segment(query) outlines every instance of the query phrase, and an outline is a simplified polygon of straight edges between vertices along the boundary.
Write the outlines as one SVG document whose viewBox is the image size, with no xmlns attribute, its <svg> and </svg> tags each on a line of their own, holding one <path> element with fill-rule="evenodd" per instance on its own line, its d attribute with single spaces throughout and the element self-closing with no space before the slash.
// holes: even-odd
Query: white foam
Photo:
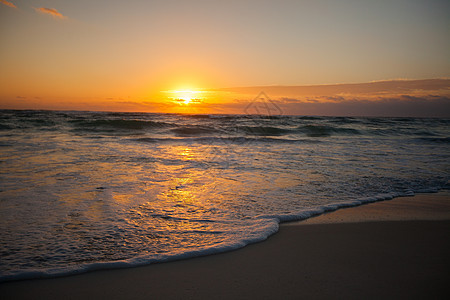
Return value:
<svg viewBox="0 0 450 300">
<path fill-rule="evenodd" d="M 325 213 L 335 211 L 342 208 L 347 208 L 380 201 L 390 200 L 396 197 L 410 196 L 414 194 L 413 190 L 402 193 L 391 193 L 379 194 L 372 197 L 366 197 L 347 202 L 330 204 L 325 205 L 312 209 L 303 210 L 294 214 L 272 215 L 262 215 L 254 218 L 255 222 L 241 231 L 246 234 L 235 239 L 229 239 L 225 242 L 219 243 L 203 249 L 194 250 L 170 255 L 164 254 L 157 255 L 150 258 L 145 256 L 137 257 L 131 259 L 108 262 L 99 262 L 74 266 L 63 268 L 52 268 L 41 270 L 34 269 L 25 271 L 10 272 L 6 274 L 0 274 L 0 282 L 29 279 L 58 277 L 78 274 L 96 270 L 128 268 L 133 267 L 178 260 L 221 253 L 238 249 L 247 245 L 263 241 L 275 233 L 279 230 L 279 223 L 283 222 L 298 221 L 302 220 Z M 435 188 L 425 189 L 434 192 L 439 190 Z M 423 192 L 424 188 L 419 191 Z"/>
</svg>

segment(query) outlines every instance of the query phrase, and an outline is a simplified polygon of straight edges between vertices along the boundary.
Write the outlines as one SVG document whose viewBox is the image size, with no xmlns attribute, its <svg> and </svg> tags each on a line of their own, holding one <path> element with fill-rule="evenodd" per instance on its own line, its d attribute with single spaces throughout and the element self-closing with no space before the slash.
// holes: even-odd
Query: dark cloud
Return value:
<svg viewBox="0 0 450 300">
<path fill-rule="evenodd" d="M 283 110 L 283 114 L 298 115 L 350 116 L 405 116 L 428 117 L 450 117 L 450 79 L 428 79 L 424 80 L 392 80 L 364 83 L 303 86 L 270 86 L 250 87 L 227 89 L 227 91 L 237 93 L 241 99 L 247 99 L 247 103 L 256 95 L 264 91 Z M 242 103 L 241 101 L 235 103 Z"/>
<path fill-rule="evenodd" d="M 338 101 L 328 101 L 327 97 L 323 97 L 315 102 L 305 101 L 298 99 L 285 99 L 280 106 L 285 114 L 304 115 L 346 116 L 371 116 L 394 117 L 450 117 L 450 97 L 446 96 L 428 95 L 419 97 L 407 95 L 402 95 L 395 98 L 380 98 L 376 100 L 370 99 L 349 99 Z"/>
</svg>

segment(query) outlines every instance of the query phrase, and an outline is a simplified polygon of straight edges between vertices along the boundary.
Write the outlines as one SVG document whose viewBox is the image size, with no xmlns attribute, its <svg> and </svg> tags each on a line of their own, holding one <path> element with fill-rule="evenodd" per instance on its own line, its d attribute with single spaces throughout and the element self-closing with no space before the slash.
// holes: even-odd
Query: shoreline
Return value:
<svg viewBox="0 0 450 300">
<path fill-rule="evenodd" d="M 401 197 L 338 210 L 302 221 L 280 224 L 280 231 L 263 242 L 249 245 L 234 251 L 213 255 L 126 269 L 102 270 L 70 276 L 47 279 L 37 279 L 0 283 L 0 293 L 3 299 L 77 299 L 81 298 L 142 299 L 154 298 L 167 299 L 191 298 L 196 299 L 216 298 L 223 299 L 261 298 L 266 299 L 281 298 L 292 299 L 300 297 L 325 298 L 418 298 L 442 295 L 450 291 L 446 284 L 449 278 L 446 271 L 450 268 L 448 233 L 450 229 L 450 191 L 442 191 L 435 194 L 419 194 L 413 197 Z"/>
<path fill-rule="evenodd" d="M 352 223 L 371 222 L 394 221 L 412 221 L 416 220 L 427 221 L 431 221 L 450 220 L 450 190 L 442 190 L 436 193 L 418 193 L 413 196 L 402 196 L 387 200 L 382 200 L 368 203 L 364 203 L 360 205 L 346 208 L 341 208 L 334 211 L 328 212 L 299 221 L 284 223 L 281 225 L 299 225 L 322 224 Z"/>
</svg>

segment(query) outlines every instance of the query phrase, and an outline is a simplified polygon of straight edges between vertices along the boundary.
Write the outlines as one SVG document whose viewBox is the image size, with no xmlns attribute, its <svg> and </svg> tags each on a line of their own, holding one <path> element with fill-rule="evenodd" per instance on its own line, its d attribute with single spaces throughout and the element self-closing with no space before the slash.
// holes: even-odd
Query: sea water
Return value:
<svg viewBox="0 0 450 300">
<path fill-rule="evenodd" d="M 302 219 L 339 208 L 421 192 L 430 192 L 449 187 L 450 171 L 450 119 L 322 117 L 268 115 L 197 115 L 93 112 L 22 111 L 0 110 L 0 281 L 17 279 L 56 276 L 103 268 L 134 266 L 225 251 L 263 240 L 277 231 L 279 222 Z"/>
</svg>

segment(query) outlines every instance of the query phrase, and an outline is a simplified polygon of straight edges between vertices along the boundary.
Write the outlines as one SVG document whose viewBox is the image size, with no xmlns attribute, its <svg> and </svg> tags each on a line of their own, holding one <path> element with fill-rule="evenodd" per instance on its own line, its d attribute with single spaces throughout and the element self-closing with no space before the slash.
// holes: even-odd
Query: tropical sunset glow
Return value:
<svg viewBox="0 0 450 300">
<path fill-rule="evenodd" d="M 332 299 L 338 297 L 348 299 L 433 299 L 448 294 L 448 235 L 450 224 L 450 0 L 207 0 L 0 0 L 0 300 L 43 299 Z"/>
<path fill-rule="evenodd" d="M 425 115 L 442 114 L 448 107 L 449 98 L 450 42 L 448 36 L 450 5 L 448 1 L 385 1 L 381 3 L 370 1 L 280 1 L 238 1 L 224 2 L 198 1 L 133 1 L 125 3 L 105 1 L 38 1 L 32 4 L 24 0 L 0 1 L 0 35 L 2 42 L 0 53 L 0 108 L 68 110 L 217 113 L 244 113 L 245 107 L 262 91 L 279 104 L 284 114 L 371 115 L 370 103 L 378 107 L 376 114 L 388 114 L 390 104 L 402 106 L 400 114 L 415 115 L 417 101 L 431 104 Z M 424 90 L 411 84 L 405 89 L 386 90 L 377 83 L 383 81 L 394 86 L 399 80 L 438 80 Z M 338 92 L 330 92 L 334 86 L 341 86 Z"/>
<path fill-rule="evenodd" d="M 202 92 L 201 91 L 187 90 L 175 90 L 173 91 L 168 91 L 167 93 L 172 95 L 173 96 L 169 97 L 172 101 L 181 105 L 186 105 L 196 103 L 201 103 L 201 98 L 198 97 L 200 97 Z"/>
</svg>

